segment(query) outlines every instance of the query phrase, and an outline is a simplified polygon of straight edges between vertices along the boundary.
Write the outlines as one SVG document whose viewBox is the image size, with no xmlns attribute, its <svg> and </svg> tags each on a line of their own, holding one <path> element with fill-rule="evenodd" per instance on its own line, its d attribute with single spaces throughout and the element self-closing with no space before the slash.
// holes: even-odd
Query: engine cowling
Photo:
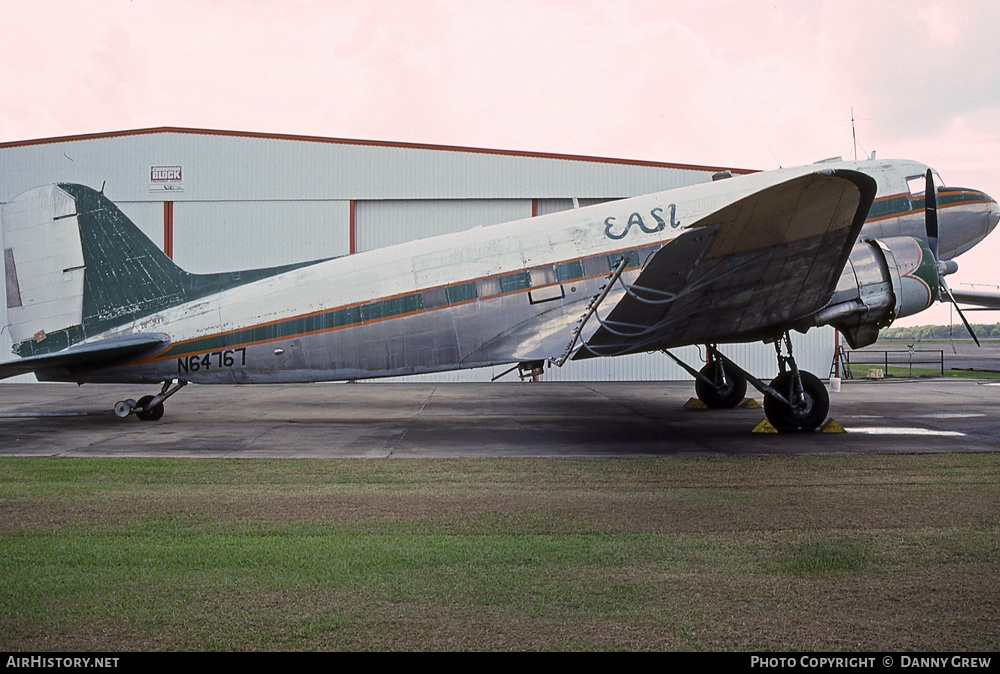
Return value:
<svg viewBox="0 0 1000 674">
<path fill-rule="evenodd" d="M 889 325 L 897 318 L 915 314 L 929 307 L 940 296 L 938 263 L 926 242 L 915 237 L 896 237 L 887 239 L 862 241 L 854 247 L 829 304 L 813 317 L 815 325 L 831 324 L 844 334 L 852 348 L 858 348 L 875 342 L 880 329 Z"/>
</svg>

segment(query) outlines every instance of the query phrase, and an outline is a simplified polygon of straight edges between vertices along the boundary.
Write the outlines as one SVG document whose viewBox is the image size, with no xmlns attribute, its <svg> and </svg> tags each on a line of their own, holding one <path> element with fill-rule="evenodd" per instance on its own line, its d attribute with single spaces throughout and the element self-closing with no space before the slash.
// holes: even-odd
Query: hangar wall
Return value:
<svg viewBox="0 0 1000 674">
<path fill-rule="evenodd" d="M 173 259 L 182 268 L 195 273 L 237 270 L 278 265 L 345 255 L 349 252 L 349 237 L 350 202 L 343 200 L 302 200 L 293 202 L 281 201 L 227 201 L 175 202 L 173 208 Z"/>
<path fill-rule="evenodd" d="M 100 189 L 183 268 L 196 273 L 226 271 L 332 257 L 413 240 L 706 181 L 721 168 L 512 151 L 173 128 L 160 128 L 0 144 L 0 205 L 31 188 L 55 182 L 77 182 Z M 574 362 L 544 373 L 543 380 L 661 380 L 689 378 L 685 372 L 661 353 Z M 795 338 L 796 355 L 802 367 L 823 376 L 829 371 L 834 345 L 833 329 L 825 328 Z M 771 345 L 745 344 L 726 347 L 724 352 L 757 376 L 768 377 L 777 373 Z M 410 380 L 487 381 L 504 368 L 402 378 Z M 177 168 L 178 179 L 159 183 L 152 177 L 155 166 Z M 679 351 L 692 363 L 699 359 L 696 346 Z M 10 338 L 0 334 L 0 354 L 10 354 Z M 0 306 L 0 317 L 5 325 L 6 307 Z"/>
<path fill-rule="evenodd" d="M 432 200 L 372 200 L 358 201 L 355 208 L 356 252 L 365 251 L 423 238 L 462 231 L 478 226 L 486 226 L 531 217 L 532 200 L 520 199 L 456 199 L 448 200 L 436 199 Z"/>
<path fill-rule="evenodd" d="M 538 199 L 621 198 L 707 181 L 718 167 L 697 167 L 648 162 L 469 148 L 167 128 L 162 128 L 0 144 L 0 201 L 34 187 L 58 181 L 83 183 L 99 189 L 104 182 L 106 194 L 111 200 L 162 202 L 165 191 L 150 188 L 150 166 L 177 166 L 183 168 L 183 188 L 171 191 L 178 201 L 257 201 L 520 198 Z"/>
</svg>

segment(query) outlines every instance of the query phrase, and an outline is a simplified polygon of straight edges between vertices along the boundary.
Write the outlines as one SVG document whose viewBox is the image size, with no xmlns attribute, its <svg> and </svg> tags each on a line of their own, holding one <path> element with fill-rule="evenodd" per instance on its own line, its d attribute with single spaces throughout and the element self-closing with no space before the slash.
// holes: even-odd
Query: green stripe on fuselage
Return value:
<svg viewBox="0 0 1000 674">
<path fill-rule="evenodd" d="M 910 200 L 908 196 L 904 195 L 900 195 L 881 200 L 875 201 L 870 208 L 867 219 L 881 218 L 889 216 L 902 214 L 910 210 Z"/>
<path fill-rule="evenodd" d="M 440 293 L 442 289 L 438 287 L 424 291 L 303 316 L 296 317 L 172 344 L 154 359 L 159 360 L 216 350 L 274 341 L 356 326 L 447 306 L 433 301 L 424 301 L 424 293 Z M 592 262 L 600 260 L 601 273 L 606 273 L 625 255 L 629 260 L 628 267 L 639 267 L 640 248 L 617 252 L 611 256 L 599 255 L 547 267 L 555 270 L 561 282 L 574 282 L 586 279 L 585 269 L 592 266 Z M 444 287 L 449 305 L 463 304 L 478 299 L 476 279 Z M 523 270 L 490 279 L 498 279 L 503 293 L 525 292 L 531 288 L 531 273 Z M 646 247 L 651 251 L 659 246 Z"/>
</svg>

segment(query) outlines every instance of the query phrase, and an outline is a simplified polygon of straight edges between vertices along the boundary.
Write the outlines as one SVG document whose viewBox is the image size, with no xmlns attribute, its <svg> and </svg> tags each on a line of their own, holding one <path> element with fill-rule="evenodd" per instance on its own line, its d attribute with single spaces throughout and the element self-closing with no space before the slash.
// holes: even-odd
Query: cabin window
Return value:
<svg viewBox="0 0 1000 674">
<path fill-rule="evenodd" d="M 476 282 L 476 286 L 479 297 L 484 298 L 497 296 L 501 294 L 501 289 L 499 277 L 492 277 L 494 278 L 481 279 Z"/>
<path fill-rule="evenodd" d="M 613 266 L 608 257 L 604 255 L 587 258 L 583 260 L 584 272 L 587 277 L 593 277 L 607 274 Z"/>
<path fill-rule="evenodd" d="M 541 267 L 532 269 L 529 271 L 531 287 L 540 287 L 554 284 L 557 280 L 554 267 Z"/>
<path fill-rule="evenodd" d="M 445 288 L 436 288 L 423 291 L 423 306 L 428 309 L 446 305 L 448 302 L 448 297 Z"/>
<path fill-rule="evenodd" d="M 533 289 L 529 291 L 529 302 L 532 304 L 560 299 L 564 297 L 563 287 L 557 283 L 556 273 L 554 267 L 544 267 L 534 268 L 529 271 L 530 279 L 530 284 Z"/>
</svg>

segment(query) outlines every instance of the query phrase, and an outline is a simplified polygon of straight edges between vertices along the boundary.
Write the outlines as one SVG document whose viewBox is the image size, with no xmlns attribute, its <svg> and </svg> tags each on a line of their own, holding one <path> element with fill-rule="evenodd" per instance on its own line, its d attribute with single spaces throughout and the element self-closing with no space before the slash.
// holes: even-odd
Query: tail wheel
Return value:
<svg viewBox="0 0 1000 674">
<path fill-rule="evenodd" d="M 143 408 L 143 411 L 136 411 L 137 418 L 143 421 L 156 421 L 162 418 L 164 411 L 164 407 L 162 403 L 155 406 L 150 409 L 146 409 L 147 405 L 153 400 L 154 396 L 149 395 L 141 397 L 137 404 L 137 408 Z"/>
<path fill-rule="evenodd" d="M 713 361 L 704 366 L 700 371 L 712 384 L 696 379 L 695 385 L 697 397 L 707 406 L 714 409 L 727 409 L 736 407 L 745 397 L 747 386 L 747 380 L 740 370 L 723 361 Z"/>
<path fill-rule="evenodd" d="M 137 404 L 135 400 L 129 398 L 128 400 L 118 401 L 115 405 L 113 409 L 115 415 L 120 418 L 125 418 L 132 414 Z"/>
<path fill-rule="evenodd" d="M 796 431 L 813 431 L 820 427 L 827 417 L 829 410 L 829 395 L 823 383 L 813 374 L 799 370 L 804 399 L 800 405 L 791 407 L 774 397 L 764 394 L 764 408 L 766 417 L 777 430 L 785 432 Z M 794 375 L 790 371 L 780 374 L 769 385 L 794 403 Z"/>
</svg>

